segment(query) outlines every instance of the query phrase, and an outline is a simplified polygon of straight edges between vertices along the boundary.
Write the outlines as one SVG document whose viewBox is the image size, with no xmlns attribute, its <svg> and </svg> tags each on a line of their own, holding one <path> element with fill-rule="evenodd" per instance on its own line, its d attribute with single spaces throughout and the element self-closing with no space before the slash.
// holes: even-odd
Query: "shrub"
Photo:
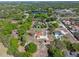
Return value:
<svg viewBox="0 0 79 59">
<path fill-rule="evenodd" d="M 79 43 L 75 43 L 72 45 L 75 50 L 78 51 L 79 51 Z"/>
<path fill-rule="evenodd" d="M 48 52 L 49 56 L 54 57 L 63 57 L 64 55 L 64 53 L 62 52 L 63 51 L 57 48 L 50 48 L 49 50 L 48 48 Z"/>
<path fill-rule="evenodd" d="M 12 39 L 11 38 L 10 43 L 8 50 L 8 53 L 14 55 L 15 55 L 18 50 L 17 51 L 18 45 L 18 40 L 16 39 Z"/>
<path fill-rule="evenodd" d="M 37 48 L 37 46 L 33 43 L 29 43 L 25 48 L 26 52 L 32 53 L 36 52 Z"/>
<path fill-rule="evenodd" d="M 27 52 L 18 52 L 16 56 L 23 57 L 28 57 L 32 56 L 31 53 Z"/>
</svg>

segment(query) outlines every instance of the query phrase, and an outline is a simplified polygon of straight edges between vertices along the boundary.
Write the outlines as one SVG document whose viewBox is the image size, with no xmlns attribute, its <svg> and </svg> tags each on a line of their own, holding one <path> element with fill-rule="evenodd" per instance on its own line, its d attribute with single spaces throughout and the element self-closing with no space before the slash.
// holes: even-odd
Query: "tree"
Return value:
<svg viewBox="0 0 79 59">
<path fill-rule="evenodd" d="M 30 43 L 27 45 L 25 47 L 26 52 L 32 53 L 36 52 L 37 48 L 37 45 L 31 42 L 32 43 Z"/>
<path fill-rule="evenodd" d="M 26 21 L 22 23 L 18 29 L 19 35 L 20 36 L 24 35 L 25 32 L 30 29 L 30 28 L 32 24 L 32 18 L 29 18 L 25 20 Z"/>
<path fill-rule="evenodd" d="M 54 47 L 55 48 L 49 48 L 48 51 L 49 56 L 54 57 L 63 57 L 64 56 L 64 52 L 63 54 L 62 50 L 59 49 Z"/>
<path fill-rule="evenodd" d="M 15 8 L 15 9 L 10 11 L 9 14 L 9 16 L 8 17 L 15 20 L 22 20 L 24 17 L 25 19 L 23 11 L 19 9 Z"/>
<path fill-rule="evenodd" d="M 18 51 L 18 39 L 12 38 L 9 43 L 10 43 L 8 49 L 8 53 L 13 55 L 17 55 L 16 54 Z"/>
<path fill-rule="evenodd" d="M 64 41 L 65 45 L 67 49 L 67 50 L 71 51 L 75 50 L 72 43 L 68 41 Z"/>
<path fill-rule="evenodd" d="M 38 18 L 44 19 L 48 17 L 48 15 L 47 14 L 40 13 L 38 14 L 34 14 L 36 15 L 33 17 Z"/>
<path fill-rule="evenodd" d="M 48 16 L 51 16 L 52 14 L 53 9 L 52 8 L 48 8 Z"/>
<path fill-rule="evenodd" d="M 48 55 L 54 57 L 63 57 L 64 55 L 63 49 L 65 48 L 64 43 L 63 42 L 58 40 L 54 40 L 54 42 L 53 40 L 48 48 Z"/>
<path fill-rule="evenodd" d="M 31 57 L 33 55 L 31 53 L 27 52 L 17 52 L 16 56 L 23 57 Z"/>
<path fill-rule="evenodd" d="M 54 17 L 49 17 L 51 18 L 47 18 L 46 21 L 46 22 L 55 21 L 56 21 L 56 18 Z"/>
<path fill-rule="evenodd" d="M 54 28 L 58 28 L 59 26 L 57 22 L 52 24 Z"/>
<path fill-rule="evenodd" d="M 16 29 L 16 25 L 14 24 L 8 23 L 8 22 L 4 24 L 3 28 L 3 32 L 2 32 L 4 35 L 11 34 L 12 30 L 15 29 Z"/>
<path fill-rule="evenodd" d="M 18 49 L 18 45 L 19 47 L 18 43 L 18 39 L 13 38 L 13 39 L 10 40 L 10 42 L 7 53 L 14 56 L 23 57 L 28 57 L 32 56 L 32 52 L 33 54 L 36 50 L 36 45 L 35 45 L 32 43 L 29 44 L 29 48 L 28 51 L 24 52 L 19 52 Z M 33 50 L 32 51 L 32 49 L 33 49 Z"/>
<path fill-rule="evenodd" d="M 79 51 L 79 43 L 73 43 L 73 45 L 72 45 L 75 50 L 78 51 Z"/>
<path fill-rule="evenodd" d="M 9 33 L 9 35 L 5 35 L 1 33 L 0 34 L 0 40 L 3 44 L 5 47 L 9 47 L 10 35 Z"/>
<path fill-rule="evenodd" d="M 64 45 L 63 41 L 59 40 L 54 40 L 55 45 L 54 46 L 59 49 L 61 50 L 66 49 L 65 44 Z"/>
<path fill-rule="evenodd" d="M 49 29 L 51 32 L 52 33 L 55 29 L 59 27 L 59 25 L 57 21 L 54 21 L 48 24 L 49 28 Z"/>
</svg>

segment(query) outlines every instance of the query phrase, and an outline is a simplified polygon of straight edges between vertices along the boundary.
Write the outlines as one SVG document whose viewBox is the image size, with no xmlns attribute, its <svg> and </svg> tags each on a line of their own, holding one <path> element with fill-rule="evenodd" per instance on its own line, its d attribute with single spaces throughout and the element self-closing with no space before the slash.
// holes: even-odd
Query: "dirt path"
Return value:
<svg viewBox="0 0 79 59">
<path fill-rule="evenodd" d="M 36 51 L 33 55 L 33 57 L 47 57 L 48 56 L 47 49 L 47 47 L 42 43 L 41 45 L 39 42 L 35 42 L 36 45 L 37 43 L 37 53 Z"/>
<path fill-rule="evenodd" d="M 6 49 L 2 43 L 0 43 L 0 57 L 13 57 L 9 55 L 7 53 L 7 47 Z"/>
</svg>

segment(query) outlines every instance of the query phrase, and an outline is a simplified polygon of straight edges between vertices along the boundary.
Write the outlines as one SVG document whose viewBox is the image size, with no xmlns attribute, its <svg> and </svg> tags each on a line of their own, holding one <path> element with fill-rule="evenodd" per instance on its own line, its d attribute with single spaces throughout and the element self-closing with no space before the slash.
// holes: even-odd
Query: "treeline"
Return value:
<svg viewBox="0 0 79 59">
<path fill-rule="evenodd" d="M 46 1 L 48 2 L 20 2 L 23 3 L 26 5 L 29 5 L 29 8 L 34 6 L 36 8 L 43 8 L 44 9 L 48 7 L 56 8 L 60 8 L 58 9 L 63 8 L 79 8 L 79 2 L 77 1 L 73 2 L 75 1 L 68 1 L 70 2 L 66 1 L 65 2 L 63 1 L 59 1 L 61 2 L 53 1 L 55 2 L 51 1 Z"/>
</svg>

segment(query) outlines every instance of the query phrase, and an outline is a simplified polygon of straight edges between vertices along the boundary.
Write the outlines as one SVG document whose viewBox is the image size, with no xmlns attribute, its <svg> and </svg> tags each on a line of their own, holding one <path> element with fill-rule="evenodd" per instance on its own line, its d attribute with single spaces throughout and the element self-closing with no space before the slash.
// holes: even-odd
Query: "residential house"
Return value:
<svg viewBox="0 0 79 59">
<path fill-rule="evenodd" d="M 63 20 L 64 24 L 69 25 L 72 23 L 68 20 Z"/>
<path fill-rule="evenodd" d="M 68 31 L 64 28 L 60 28 L 53 33 L 56 39 L 62 40 L 61 39 L 62 37 L 68 34 Z"/>
<path fill-rule="evenodd" d="M 68 31 L 64 28 L 60 28 L 59 31 L 64 35 L 68 34 Z"/>
<path fill-rule="evenodd" d="M 68 51 L 67 51 L 64 53 L 65 57 L 77 57 L 78 53 L 79 52 L 76 52 L 72 51 L 74 52 Z"/>
<path fill-rule="evenodd" d="M 44 41 L 46 45 L 47 44 L 50 44 L 50 40 L 48 36 L 48 31 L 39 31 L 41 32 L 36 32 L 34 36 L 36 40 L 37 39 L 39 41 Z"/>
<path fill-rule="evenodd" d="M 56 39 L 62 40 L 61 39 L 61 37 L 64 35 L 59 31 L 57 31 L 53 33 Z"/>
</svg>

